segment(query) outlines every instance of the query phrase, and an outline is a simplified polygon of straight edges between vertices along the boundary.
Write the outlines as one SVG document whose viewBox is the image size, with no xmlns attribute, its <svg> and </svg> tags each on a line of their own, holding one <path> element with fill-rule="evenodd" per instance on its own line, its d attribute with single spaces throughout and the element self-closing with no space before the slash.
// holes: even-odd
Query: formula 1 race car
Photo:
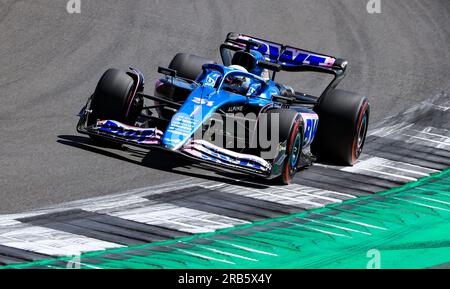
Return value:
<svg viewBox="0 0 450 289">
<path fill-rule="evenodd" d="M 367 98 L 350 92 L 335 89 L 346 73 L 347 61 L 236 33 L 229 33 L 220 48 L 223 66 L 211 60 L 190 54 L 178 53 L 167 68 L 159 67 L 157 71 L 164 76 L 156 82 L 154 95 L 144 94 L 144 78 L 141 72 L 133 68 L 128 71 L 109 69 L 103 74 L 94 92 L 81 111 L 77 131 L 86 134 L 100 144 L 111 143 L 132 145 L 147 148 L 160 148 L 217 167 L 234 170 L 274 180 L 282 184 L 288 184 L 299 169 L 311 165 L 317 158 L 341 165 L 353 165 L 360 155 L 364 145 L 369 122 L 370 108 Z M 319 97 L 295 91 L 292 87 L 275 81 L 275 76 L 279 71 L 294 72 L 318 72 L 332 75 L 333 79 Z M 153 101 L 144 105 L 144 99 Z"/>
</svg>

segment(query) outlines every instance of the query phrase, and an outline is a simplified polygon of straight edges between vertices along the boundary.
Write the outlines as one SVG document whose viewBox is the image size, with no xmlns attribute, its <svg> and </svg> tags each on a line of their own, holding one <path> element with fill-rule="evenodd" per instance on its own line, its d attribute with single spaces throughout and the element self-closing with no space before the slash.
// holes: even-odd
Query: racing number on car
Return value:
<svg viewBox="0 0 450 289">
<path fill-rule="evenodd" d="M 248 96 L 253 96 L 257 95 L 261 88 L 261 84 L 259 83 L 255 83 L 251 85 L 250 86 L 248 90 L 247 95 Z"/>
<path fill-rule="evenodd" d="M 193 102 L 200 105 L 205 105 L 209 107 L 211 107 L 215 104 L 214 103 L 213 101 L 209 101 L 205 99 L 203 99 L 199 97 L 195 97 L 192 99 L 192 103 Z"/>
</svg>

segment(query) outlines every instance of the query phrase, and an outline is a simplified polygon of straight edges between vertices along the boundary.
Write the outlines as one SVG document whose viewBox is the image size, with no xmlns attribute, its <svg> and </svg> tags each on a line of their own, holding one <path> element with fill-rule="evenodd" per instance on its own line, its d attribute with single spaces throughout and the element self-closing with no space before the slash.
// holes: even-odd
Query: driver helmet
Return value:
<svg viewBox="0 0 450 289">
<path fill-rule="evenodd" d="M 233 65 L 237 65 L 243 67 L 245 67 L 247 71 L 251 73 L 264 78 L 264 79 L 268 79 L 269 78 L 269 74 L 267 69 L 264 69 L 258 66 L 258 61 L 260 61 L 264 60 L 264 58 L 263 54 L 258 51 L 254 50 L 249 51 L 251 52 L 243 51 L 237 51 L 234 55 L 231 62 Z"/>
<path fill-rule="evenodd" d="M 248 73 L 248 71 L 245 67 L 238 65 L 230 65 L 229 68 L 236 70 L 242 71 L 243 72 Z"/>
</svg>

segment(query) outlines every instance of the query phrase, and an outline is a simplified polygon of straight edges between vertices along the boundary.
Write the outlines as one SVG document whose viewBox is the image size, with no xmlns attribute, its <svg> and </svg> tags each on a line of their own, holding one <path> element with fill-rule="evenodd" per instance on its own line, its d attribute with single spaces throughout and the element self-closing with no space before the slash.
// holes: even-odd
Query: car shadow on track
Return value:
<svg viewBox="0 0 450 289">
<path fill-rule="evenodd" d="M 267 188 L 271 186 L 271 182 L 260 178 L 252 178 L 245 175 L 226 171 L 209 166 L 204 166 L 197 162 L 172 154 L 168 152 L 156 149 L 151 151 L 139 149 L 135 149 L 128 146 L 106 145 L 99 145 L 95 143 L 88 137 L 73 135 L 59 135 L 57 142 L 61 144 L 73 147 L 94 153 L 154 169 L 186 176 L 199 178 L 228 184 L 232 184 L 259 189 Z"/>
</svg>

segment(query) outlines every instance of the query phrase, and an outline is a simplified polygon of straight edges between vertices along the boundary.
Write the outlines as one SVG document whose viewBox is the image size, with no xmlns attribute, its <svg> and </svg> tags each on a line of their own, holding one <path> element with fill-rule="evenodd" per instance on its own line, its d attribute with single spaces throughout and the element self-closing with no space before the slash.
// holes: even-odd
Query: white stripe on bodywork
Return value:
<svg viewBox="0 0 450 289">
<path fill-rule="evenodd" d="M 193 154 L 192 150 L 194 149 L 202 153 L 206 153 L 207 155 L 214 156 L 214 153 L 227 157 L 226 159 L 217 158 L 222 162 L 229 162 L 235 165 L 240 165 L 240 161 L 254 162 L 257 165 L 261 166 L 263 170 L 268 171 L 271 169 L 272 165 L 267 161 L 260 157 L 254 155 L 238 153 L 233 151 L 222 148 L 211 143 L 203 140 L 194 140 L 184 146 L 183 150 L 187 153 Z M 246 165 L 250 168 L 253 168 L 253 166 Z"/>
</svg>

